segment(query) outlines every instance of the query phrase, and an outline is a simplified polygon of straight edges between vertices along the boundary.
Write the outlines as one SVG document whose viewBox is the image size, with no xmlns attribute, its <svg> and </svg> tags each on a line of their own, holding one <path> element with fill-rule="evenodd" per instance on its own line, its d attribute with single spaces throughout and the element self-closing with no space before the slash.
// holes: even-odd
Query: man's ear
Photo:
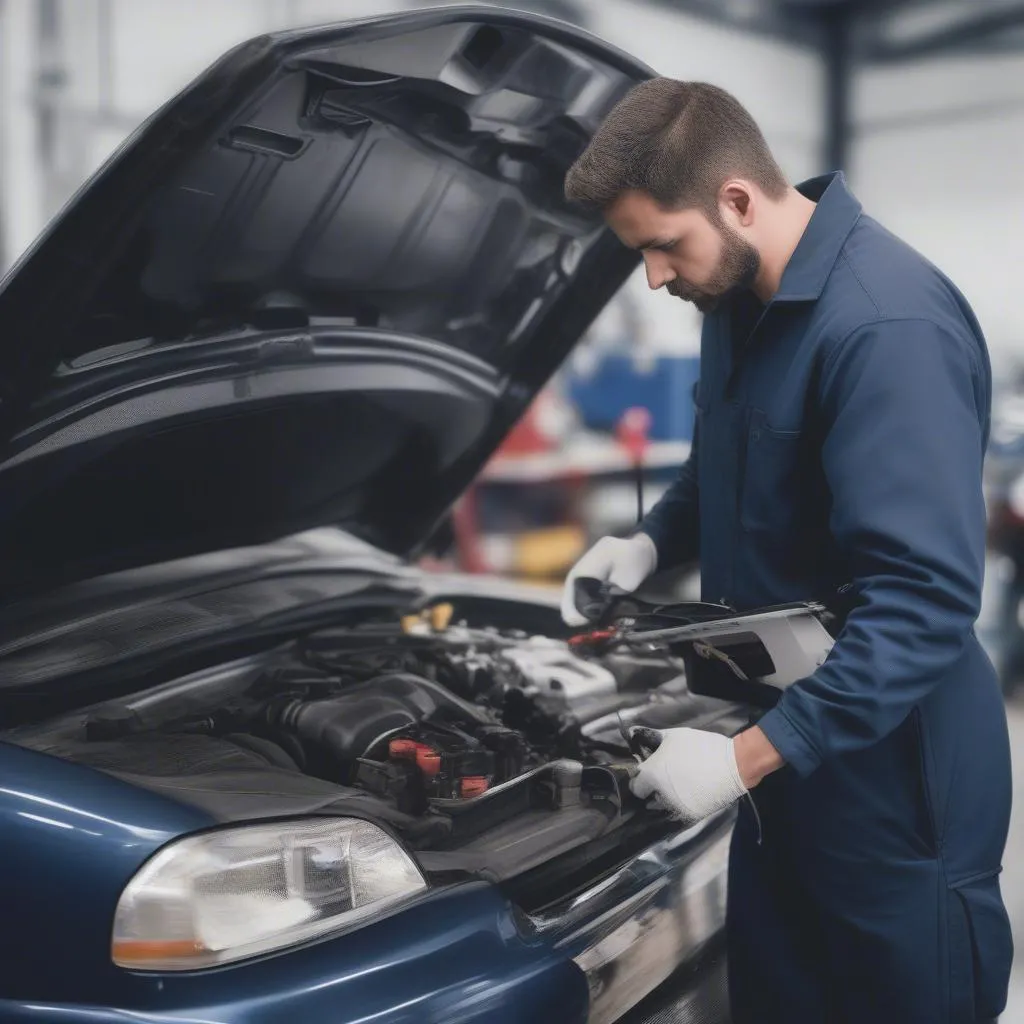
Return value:
<svg viewBox="0 0 1024 1024">
<path fill-rule="evenodd" d="M 756 202 L 753 188 L 747 182 L 738 179 L 727 181 L 721 188 L 719 194 L 719 207 L 723 216 L 736 221 L 740 227 L 749 227 L 753 222 Z"/>
</svg>

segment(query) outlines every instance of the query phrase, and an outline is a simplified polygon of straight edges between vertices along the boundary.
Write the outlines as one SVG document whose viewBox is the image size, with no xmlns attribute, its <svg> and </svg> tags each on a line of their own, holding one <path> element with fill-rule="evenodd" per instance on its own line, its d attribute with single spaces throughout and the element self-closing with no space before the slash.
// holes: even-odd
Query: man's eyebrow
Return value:
<svg viewBox="0 0 1024 1024">
<path fill-rule="evenodd" d="M 674 239 L 661 238 L 657 237 L 633 247 L 637 250 L 645 250 L 665 247 L 674 244 Z"/>
</svg>

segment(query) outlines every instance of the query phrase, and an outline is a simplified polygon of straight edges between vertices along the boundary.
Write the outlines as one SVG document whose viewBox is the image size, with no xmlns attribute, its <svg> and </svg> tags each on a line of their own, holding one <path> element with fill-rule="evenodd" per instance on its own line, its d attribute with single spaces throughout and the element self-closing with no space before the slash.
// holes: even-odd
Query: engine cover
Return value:
<svg viewBox="0 0 1024 1024">
<path fill-rule="evenodd" d="M 541 637 L 535 637 L 500 652 L 499 659 L 514 667 L 527 683 L 540 689 L 562 694 L 569 702 L 617 693 L 617 682 L 613 673 L 597 662 L 584 660 L 573 653 L 564 642 Z"/>
</svg>

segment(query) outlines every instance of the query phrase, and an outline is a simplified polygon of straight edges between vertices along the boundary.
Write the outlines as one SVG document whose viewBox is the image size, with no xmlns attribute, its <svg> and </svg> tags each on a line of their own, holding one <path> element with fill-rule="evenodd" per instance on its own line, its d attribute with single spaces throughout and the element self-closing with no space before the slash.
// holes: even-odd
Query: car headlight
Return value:
<svg viewBox="0 0 1024 1024">
<path fill-rule="evenodd" d="M 335 818 L 231 828 L 179 839 L 156 854 L 129 883 L 118 902 L 113 928 L 112 955 L 115 964 L 136 969 L 187 970 L 227 963 L 301 942 L 350 926 L 426 888 L 425 880 L 407 853 L 381 828 L 359 819 Z"/>
</svg>

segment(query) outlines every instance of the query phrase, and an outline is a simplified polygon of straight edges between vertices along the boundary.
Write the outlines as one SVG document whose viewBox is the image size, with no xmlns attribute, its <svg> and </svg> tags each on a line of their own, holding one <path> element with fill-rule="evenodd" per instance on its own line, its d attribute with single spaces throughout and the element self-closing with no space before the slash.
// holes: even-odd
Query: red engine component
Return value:
<svg viewBox="0 0 1024 1024">
<path fill-rule="evenodd" d="M 439 734 L 433 738 L 436 742 L 426 742 L 408 737 L 393 738 L 389 744 L 389 758 L 393 761 L 413 761 L 422 776 L 430 796 L 451 799 L 467 799 L 479 795 L 487 790 L 494 775 L 494 757 L 488 750 L 469 748 L 450 737 Z"/>
<path fill-rule="evenodd" d="M 569 646 L 575 650 L 595 652 L 603 649 L 619 638 L 619 630 L 615 628 L 603 628 L 572 636 L 568 640 Z"/>
<path fill-rule="evenodd" d="M 480 795 L 488 790 L 489 786 L 489 780 L 483 776 L 465 776 L 460 781 L 460 794 L 462 798 L 467 799 Z"/>
</svg>

